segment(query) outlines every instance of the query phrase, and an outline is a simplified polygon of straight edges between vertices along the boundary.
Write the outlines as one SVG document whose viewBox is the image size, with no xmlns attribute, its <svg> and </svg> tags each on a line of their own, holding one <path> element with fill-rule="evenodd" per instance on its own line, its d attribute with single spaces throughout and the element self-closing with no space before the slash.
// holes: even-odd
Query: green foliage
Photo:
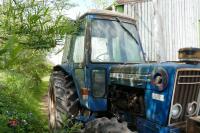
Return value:
<svg viewBox="0 0 200 133">
<path fill-rule="evenodd" d="M 57 14 L 62 15 L 64 15 L 65 12 L 73 6 L 75 6 L 75 4 L 73 4 L 69 3 L 69 0 L 54 0 L 56 1 L 51 1 L 51 4 L 47 2 L 47 4 L 51 5 L 55 5 L 52 7 L 52 11 L 53 10 L 57 12 Z"/>
<path fill-rule="evenodd" d="M 19 2 L 15 4 L 10 0 L 8 0 L 10 1 L 1 5 L 0 12 L 1 12 L 0 17 L 0 29 L 1 33 L 0 38 L 2 39 L 3 43 L 9 45 L 9 40 L 11 40 L 15 42 L 15 43 L 10 42 L 11 45 L 16 44 L 20 45 L 20 44 L 27 48 L 38 49 L 45 49 L 50 48 L 55 46 L 55 38 L 57 35 L 62 36 L 66 34 L 69 34 L 74 32 L 75 27 L 73 23 L 65 17 L 61 15 L 59 16 L 52 16 L 52 12 L 49 7 L 40 2 L 34 1 L 36 0 L 32 0 L 21 2 Z"/>
<path fill-rule="evenodd" d="M 114 1 L 115 0 L 91 0 L 95 5 L 95 7 L 101 9 L 105 9 L 105 8 L 110 6 Z"/>
<path fill-rule="evenodd" d="M 33 69 L 35 65 L 45 67 L 45 64 L 42 63 L 45 59 L 47 51 L 51 48 L 55 46 L 55 36 L 63 37 L 67 34 L 71 34 L 76 31 L 75 24 L 62 15 L 56 16 L 52 16 L 52 7 L 48 6 L 42 2 L 38 2 L 34 0 L 23 1 L 14 3 L 12 0 L 9 1 L 0 6 L 0 65 L 0 69 L 16 70 L 19 72 L 31 74 L 35 75 L 36 78 L 40 72 L 40 71 Z"/>
<path fill-rule="evenodd" d="M 81 128 L 83 128 L 83 124 L 79 122 L 80 123 L 73 121 L 75 120 L 73 120 L 69 118 L 68 118 L 66 114 L 63 114 L 62 119 L 62 120 L 65 125 L 63 125 L 63 127 L 57 132 L 62 133 L 77 133 L 81 132 Z"/>
<path fill-rule="evenodd" d="M 5 132 L 11 132 L 15 129 L 9 126 L 9 121 L 14 120 L 18 121 L 17 122 L 17 126 L 15 128 L 16 132 L 22 133 L 31 132 L 48 132 L 47 126 L 47 122 L 41 114 L 40 111 L 40 107 L 39 105 L 40 99 L 38 99 L 38 94 L 43 95 L 42 90 L 45 90 L 43 89 L 40 83 L 39 85 L 35 83 L 30 79 L 24 76 L 23 74 L 6 71 L 4 75 L 6 75 L 3 80 L 0 81 L 1 82 L 5 84 L 5 87 L 0 89 L 0 122 L 1 126 L 0 127 L 0 131 Z"/>
<path fill-rule="evenodd" d="M 51 4 L 47 4 L 44 2 L 50 2 L 50 0 L 39 2 L 35 0 L 24 0 L 20 1 L 14 0 L 8 0 L 1 5 L 0 6 L 0 126 L 0 132 L 11 132 L 15 131 L 21 133 L 25 133 L 29 132 L 40 133 L 47 132 L 47 121 L 42 115 L 39 108 L 40 107 L 39 103 L 43 94 L 44 94 L 44 90 L 47 91 L 47 85 L 45 85 L 45 89 L 41 77 L 50 73 L 50 68 L 46 61 L 46 57 L 47 53 L 51 48 L 55 47 L 55 40 L 57 36 L 61 38 L 68 34 L 73 34 L 76 30 L 76 24 L 71 21 L 67 18 L 61 15 L 54 15 L 52 9 L 54 9 Z M 16 120 L 17 124 L 16 128 L 12 128 L 8 126 L 9 120 Z M 65 6 L 68 5 L 66 1 Z M 58 7 L 62 4 L 58 5 Z"/>
</svg>

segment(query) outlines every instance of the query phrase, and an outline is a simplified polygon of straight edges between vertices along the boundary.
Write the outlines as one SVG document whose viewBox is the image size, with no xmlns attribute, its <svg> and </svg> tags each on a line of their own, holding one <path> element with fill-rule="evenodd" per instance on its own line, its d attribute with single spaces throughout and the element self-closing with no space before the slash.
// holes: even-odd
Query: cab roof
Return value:
<svg viewBox="0 0 200 133">
<path fill-rule="evenodd" d="M 134 21 L 136 20 L 128 16 L 121 13 L 116 12 L 107 10 L 102 10 L 92 9 L 90 10 L 81 16 L 80 17 L 79 19 L 81 19 L 88 15 L 99 15 L 106 16 L 110 17 L 108 16 L 113 17 L 118 17 L 126 19 L 133 21 Z"/>
</svg>

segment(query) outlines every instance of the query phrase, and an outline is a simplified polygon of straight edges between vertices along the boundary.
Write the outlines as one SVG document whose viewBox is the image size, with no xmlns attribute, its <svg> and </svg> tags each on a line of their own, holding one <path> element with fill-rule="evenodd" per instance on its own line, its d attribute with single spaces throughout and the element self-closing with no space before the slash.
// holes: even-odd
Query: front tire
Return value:
<svg viewBox="0 0 200 133">
<path fill-rule="evenodd" d="M 75 87 L 72 77 L 68 76 L 70 75 L 65 74 L 61 71 L 53 71 L 53 72 L 50 78 L 49 89 L 48 96 L 48 100 L 49 118 L 49 127 L 51 132 L 54 132 L 64 126 L 63 120 L 63 116 L 69 118 L 71 118 L 77 115 L 78 114 L 79 102 Z"/>
<path fill-rule="evenodd" d="M 134 133 L 128 129 L 127 124 L 126 122 L 121 123 L 120 124 L 116 118 L 109 119 L 105 117 L 101 117 L 103 118 L 98 118 L 92 121 L 87 123 L 85 126 L 83 133 Z"/>
</svg>

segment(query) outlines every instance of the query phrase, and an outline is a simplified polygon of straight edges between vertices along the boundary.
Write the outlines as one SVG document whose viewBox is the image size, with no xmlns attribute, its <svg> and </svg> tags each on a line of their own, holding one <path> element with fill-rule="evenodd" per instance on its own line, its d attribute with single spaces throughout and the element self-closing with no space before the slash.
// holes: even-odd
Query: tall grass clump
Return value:
<svg viewBox="0 0 200 133">
<path fill-rule="evenodd" d="M 39 101 L 38 96 L 35 95 L 36 92 L 43 92 L 39 89 L 43 89 L 40 85 L 42 84 L 34 82 L 29 78 L 25 77 L 23 74 L 6 71 L 6 76 L 3 81 L 0 82 L 4 84 L 4 88 L 1 88 L 0 93 L 0 126 L 0 131 L 5 132 L 13 132 L 15 129 L 15 132 L 23 133 L 30 132 L 46 132 L 48 131 L 47 127 L 47 123 L 46 119 L 42 115 L 40 111 Z M 15 120 L 15 124 L 10 123 Z"/>
</svg>

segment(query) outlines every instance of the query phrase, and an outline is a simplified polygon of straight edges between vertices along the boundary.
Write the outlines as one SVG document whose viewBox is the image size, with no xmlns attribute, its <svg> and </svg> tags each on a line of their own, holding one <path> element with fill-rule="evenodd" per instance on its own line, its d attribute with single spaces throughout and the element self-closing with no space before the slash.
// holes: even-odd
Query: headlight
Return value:
<svg viewBox="0 0 200 133">
<path fill-rule="evenodd" d="M 166 87 L 168 83 L 168 75 L 165 69 L 163 68 L 159 68 L 155 70 L 152 75 L 152 84 L 155 85 L 155 86 L 159 91 L 163 91 Z"/>
<path fill-rule="evenodd" d="M 196 114 L 197 113 L 198 105 L 196 101 L 195 101 L 191 103 L 188 103 L 187 108 L 187 112 L 189 116 L 192 116 Z"/>
<path fill-rule="evenodd" d="M 181 105 L 177 103 L 178 104 L 176 104 L 172 106 L 171 115 L 172 119 L 176 119 L 179 118 L 182 112 L 182 106 Z"/>
<path fill-rule="evenodd" d="M 106 74 L 104 69 L 102 70 L 92 70 L 92 93 L 94 97 L 104 97 L 106 89 L 106 83 L 105 78 L 106 80 Z"/>
</svg>

